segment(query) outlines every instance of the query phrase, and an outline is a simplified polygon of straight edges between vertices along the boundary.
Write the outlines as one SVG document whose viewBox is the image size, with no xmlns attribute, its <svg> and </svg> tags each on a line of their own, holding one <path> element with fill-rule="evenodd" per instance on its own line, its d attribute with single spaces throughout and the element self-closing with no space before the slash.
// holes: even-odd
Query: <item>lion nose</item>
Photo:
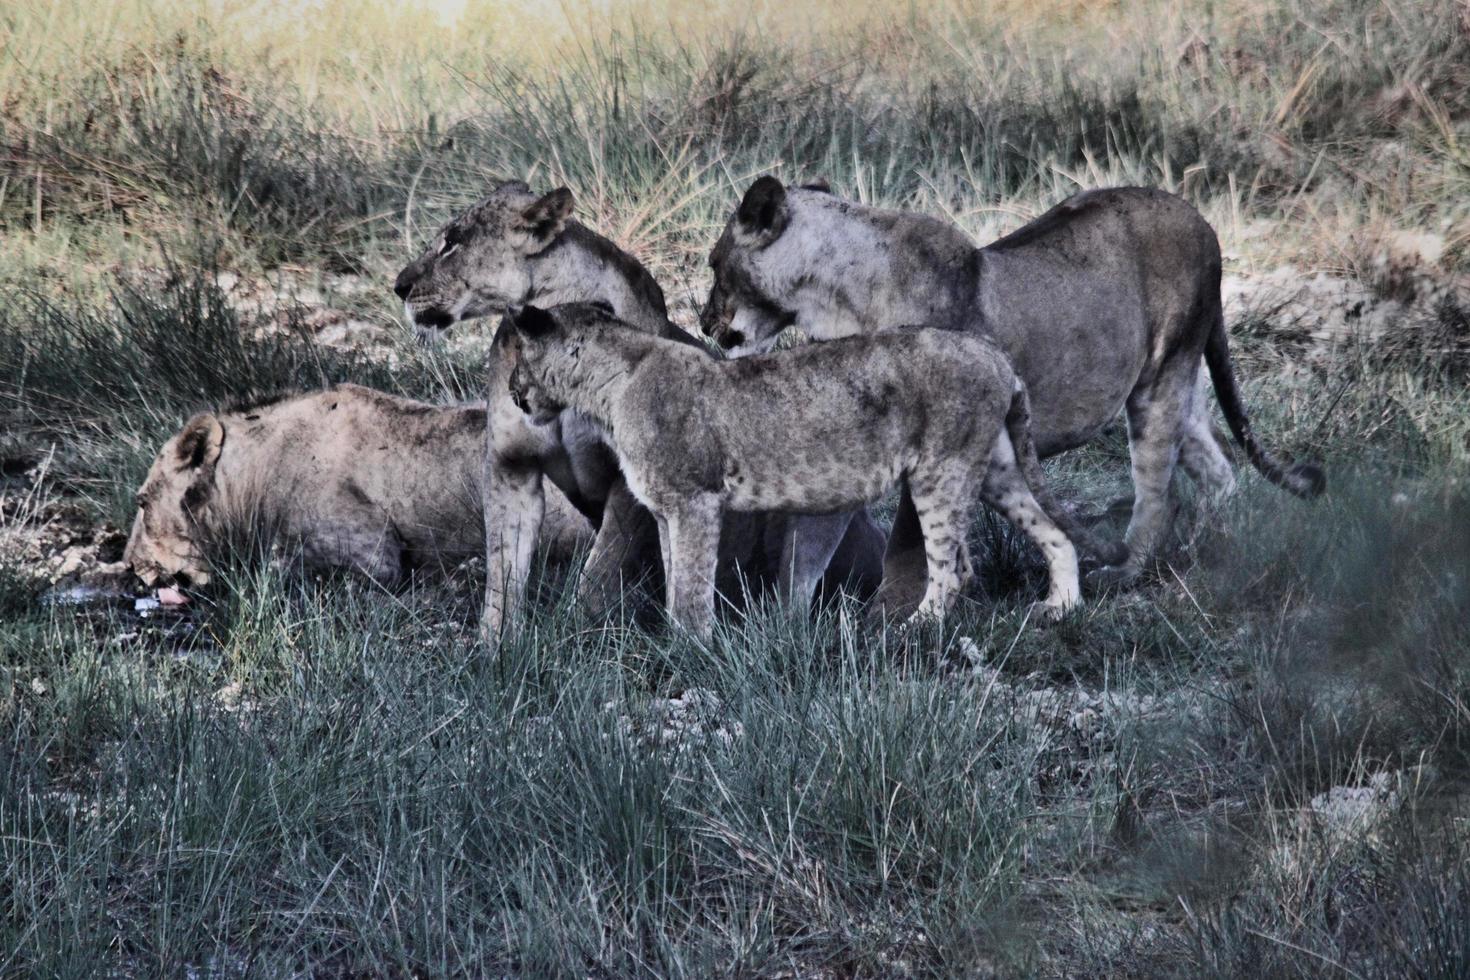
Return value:
<svg viewBox="0 0 1470 980">
<path fill-rule="evenodd" d="M 407 274 L 409 270 L 405 269 L 396 279 L 393 288 L 396 295 L 402 300 L 406 300 L 413 287 L 413 278 Z"/>
</svg>

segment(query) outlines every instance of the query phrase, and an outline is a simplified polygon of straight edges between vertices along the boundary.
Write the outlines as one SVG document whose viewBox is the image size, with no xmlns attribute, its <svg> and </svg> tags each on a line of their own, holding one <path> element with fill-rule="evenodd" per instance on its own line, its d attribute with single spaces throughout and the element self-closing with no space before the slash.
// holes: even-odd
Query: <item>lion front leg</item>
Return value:
<svg viewBox="0 0 1470 980">
<path fill-rule="evenodd" d="M 658 562 L 658 530 L 653 517 L 635 498 L 620 475 L 609 490 L 600 527 L 578 580 L 576 593 L 579 604 L 587 615 L 600 618 L 620 600 L 623 589 L 644 577 Z"/>
<path fill-rule="evenodd" d="M 484 508 L 486 535 L 486 588 L 481 633 L 487 643 L 496 639 L 518 611 L 522 601 L 544 514 L 544 499 L 541 470 L 529 467 L 508 465 L 487 456 L 485 477 Z"/>
<path fill-rule="evenodd" d="M 865 601 L 875 594 L 882 583 L 884 554 L 888 537 L 873 519 L 868 509 L 855 511 L 844 536 L 825 571 L 821 583 L 821 591 L 824 597 L 833 597 L 840 591 L 846 591 L 861 601 Z"/>
<path fill-rule="evenodd" d="M 666 529 L 668 564 L 665 571 L 668 609 L 673 621 L 705 641 L 712 635 L 714 616 L 715 573 L 720 540 L 721 510 L 718 500 L 711 496 L 682 501 L 669 510 L 662 523 Z"/>
<path fill-rule="evenodd" d="M 778 587 L 782 600 L 791 604 L 793 611 L 805 614 L 810 608 L 813 596 L 853 521 L 853 511 L 829 515 L 794 515 L 789 518 L 783 539 L 778 576 Z"/>
</svg>

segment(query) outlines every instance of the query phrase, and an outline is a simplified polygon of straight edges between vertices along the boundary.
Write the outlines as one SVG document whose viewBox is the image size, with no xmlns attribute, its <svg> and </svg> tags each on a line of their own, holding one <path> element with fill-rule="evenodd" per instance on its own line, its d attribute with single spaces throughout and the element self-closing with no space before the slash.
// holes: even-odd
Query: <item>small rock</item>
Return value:
<svg viewBox="0 0 1470 980">
<path fill-rule="evenodd" d="M 232 682 L 215 692 L 214 697 L 223 710 L 232 714 L 237 713 L 249 714 L 254 712 L 258 706 L 253 700 L 243 696 L 243 686 L 238 682 Z"/>
<path fill-rule="evenodd" d="M 1330 833 L 1340 836 L 1352 836 L 1370 832 L 1397 808 L 1402 799 L 1400 774 L 1396 772 L 1379 772 L 1370 777 L 1366 785 L 1354 787 L 1338 786 L 1312 798 L 1306 808 L 1309 815 Z"/>
<path fill-rule="evenodd" d="M 95 561 L 95 549 L 90 545 L 81 545 L 67 548 L 59 557 L 59 561 L 52 574 L 57 581 L 78 574 L 84 566 Z"/>
<path fill-rule="evenodd" d="M 1384 261 L 1416 265 L 1437 266 L 1440 262 L 1446 249 L 1446 242 L 1443 236 L 1430 232 L 1403 230 L 1395 230 L 1384 237 Z"/>
</svg>

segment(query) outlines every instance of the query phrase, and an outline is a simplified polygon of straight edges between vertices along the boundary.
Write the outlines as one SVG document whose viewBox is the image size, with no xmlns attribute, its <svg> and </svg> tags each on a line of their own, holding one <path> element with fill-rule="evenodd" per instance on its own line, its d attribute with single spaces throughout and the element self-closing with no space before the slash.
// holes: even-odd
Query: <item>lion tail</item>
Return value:
<svg viewBox="0 0 1470 980">
<path fill-rule="evenodd" d="M 1222 309 L 1217 302 L 1205 350 L 1205 360 L 1226 421 L 1234 437 L 1244 449 L 1250 461 L 1268 480 L 1298 496 L 1309 499 L 1320 495 L 1326 488 L 1326 477 L 1320 466 L 1310 463 L 1284 463 L 1267 451 L 1257 440 L 1251 428 L 1234 375 Z"/>
<path fill-rule="evenodd" d="M 1091 554 L 1104 564 L 1114 566 L 1123 564 L 1129 556 L 1129 550 L 1124 542 L 1104 540 L 1079 524 L 1068 510 L 1059 505 L 1048 489 L 1031 434 L 1029 398 L 1024 383 L 1018 378 L 1005 422 L 1022 476 L 1041 508 L 1074 544 L 1078 548 Z"/>
</svg>

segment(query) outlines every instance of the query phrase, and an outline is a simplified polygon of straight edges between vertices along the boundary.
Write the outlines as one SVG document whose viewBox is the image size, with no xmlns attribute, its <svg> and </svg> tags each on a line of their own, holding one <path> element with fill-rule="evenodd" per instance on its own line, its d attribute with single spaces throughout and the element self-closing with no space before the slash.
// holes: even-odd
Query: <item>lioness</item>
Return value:
<svg viewBox="0 0 1470 980">
<path fill-rule="evenodd" d="M 1169 488 L 1177 460 L 1205 491 L 1224 492 L 1234 484 L 1232 469 L 1212 435 L 1201 367 L 1202 355 L 1229 426 L 1255 466 L 1271 481 L 1303 497 L 1319 495 L 1326 481 L 1316 465 L 1283 465 L 1254 439 L 1234 378 L 1220 303 L 1221 254 L 1215 234 L 1198 212 L 1178 197 L 1154 189 L 1124 188 L 1079 193 L 1016 232 L 980 249 L 958 228 L 935 218 L 844 201 L 821 186 L 788 189 L 767 175 L 750 186 L 709 256 L 714 282 L 700 321 L 706 334 L 738 353 L 766 348 L 783 328 L 794 324 L 815 340 L 865 334 L 913 322 L 983 333 L 997 341 L 1029 388 L 1036 448 L 1045 457 L 1083 444 L 1126 409 L 1135 493 L 1126 561 L 1097 573 L 1102 583 L 1132 581 L 1161 544 L 1174 513 Z M 924 576 L 918 516 L 905 495 L 890 535 L 882 599 L 889 608 L 911 604 Z M 919 391 L 900 391 L 899 400 L 920 396 Z"/>
<path fill-rule="evenodd" d="M 137 496 L 138 508 L 124 556 L 125 563 L 150 587 L 175 582 L 202 584 L 210 579 L 211 544 L 241 534 L 263 533 L 299 550 L 310 565 L 348 567 L 385 584 L 396 583 L 410 567 L 451 564 L 483 552 L 480 481 L 485 412 L 483 406 L 438 407 L 345 383 L 326 390 L 231 411 L 197 414 L 161 448 Z M 592 526 L 558 493 L 550 500 L 547 538 L 555 552 L 565 557 L 592 540 Z"/>
<path fill-rule="evenodd" d="M 970 570 L 963 557 L 964 519 L 977 491 L 1039 545 L 1048 562 L 1051 586 L 1043 606 L 1057 614 L 1079 601 L 1077 560 L 1073 545 L 1036 499 L 1045 494 L 1027 427 L 1026 391 L 1000 350 L 979 336 L 921 328 L 822 344 L 744 360 L 714 361 L 699 351 L 628 328 L 598 304 L 572 304 L 546 311 L 530 305 L 508 317 L 516 365 L 509 382 L 513 399 L 534 421 L 546 425 L 565 409 L 575 409 L 600 427 L 618 454 L 632 492 L 652 511 L 659 524 L 670 612 L 677 622 L 705 637 L 712 627 L 715 564 L 724 512 L 775 509 L 819 513 L 855 508 L 876 499 L 897 482 L 907 484 L 920 516 L 928 565 L 928 587 L 915 616 L 943 617 Z M 963 403 L 952 398 L 953 391 L 968 392 Z"/>
<path fill-rule="evenodd" d="M 700 344 L 669 322 L 661 288 L 636 259 L 572 218 L 573 194 L 565 187 L 537 196 L 521 181 L 499 184 L 487 197 L 449 222 L 431 248 L 400 272 L 394 287 L 411 322 L 421 330 L 442 330 L 459 321 L 505 311 L 532 301 L 545 305 L 586 300 L 606 301 L 624 322 L 653 336 L 681 342 L 700 352 Z M 650 516 L 629 493 L 616 461 L 596 428 L 572 412 L 548 426 L 532 426 L 507 398 L 510 363 L 503 344 L 495 345 L 489 363 L 490 414 L 485 455 L 485 525 L 494 530 L 487 543 L 487 585 L 483 631 L 493 637 L 520 600 L 540 524 L 542 478 L 546 476 L 601 527 L 577 588 L 584 605 L 593 615 L 616 595 L 620 582 L 638 578 L 657 563 L 657 530 Z M 759 560 L 730 553 L 731 574 L 764 577 L 754 564 L 775 565 L 780 592 L 799 601 L 809 600 L 816 586 L 851 579 L 860 591 L 879 579 L 885 536 L 864 511 L 856 515 L 742 520 L 745 526 L 728 536 L 732 543 L 778 539 L 779 554 Z"/>
</svg>

